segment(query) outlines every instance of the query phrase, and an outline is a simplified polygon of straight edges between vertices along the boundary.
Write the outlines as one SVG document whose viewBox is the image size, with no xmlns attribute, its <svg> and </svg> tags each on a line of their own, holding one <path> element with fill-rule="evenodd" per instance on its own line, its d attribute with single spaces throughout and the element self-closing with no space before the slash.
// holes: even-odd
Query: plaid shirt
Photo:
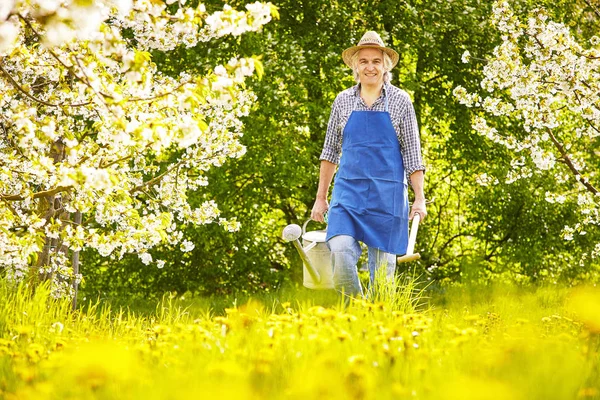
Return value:
<svg viewBox="0 0 600 400">
<path fill-rule="evenodd" d="M 353 110 L 362 111 L 385 111 L 384 92 L 388 97 L 388 107 L 392 123 L 399 141 L 406 175 L 408 180 L 412 173 L 419 170 L 426 171 L 422 160 L 419 133 L 416 117 L 412 103 L 408 95 L 405 91 L 394 86 L 386 82 L 383 87 L 381 96 L 374 103 L 370 109 L 360 97 L 358 84 L 341 92 L 336 98 L 332 107 L 323 149 L 320 158 L 335 164 L 339 164 L 342 148 L 343 130 Z"/>
</svg>

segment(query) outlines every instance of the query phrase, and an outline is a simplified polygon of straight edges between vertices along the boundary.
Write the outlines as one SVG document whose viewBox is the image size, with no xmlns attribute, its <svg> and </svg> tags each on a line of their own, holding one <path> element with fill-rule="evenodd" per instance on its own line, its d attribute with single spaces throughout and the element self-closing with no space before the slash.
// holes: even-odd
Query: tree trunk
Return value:
<svg viewBox="0 0 600 400">
<path fill-rule="evenodd" d="M 76 276 L 79 272 L 79 250 L 73 253 L 72 263 L 73 275 L 74 276 L 73 281 L 74 294 L 73 299 L 73 310 L 75 310 L 77 305 L 78 282 L 77 281 Z M 80 211 L 76 211 L 74 219 L 74 223 L 77 225 L 81 225 L 82 221 L 82 214 Z"/>
<path fill-rule="evenodd" d="M 41 269 L 50 264 L 52 259 L 52 255 L 61 252 L 67 256 L 68 254 L 68 248 L 62 245 L 59 238 L 51 238 L 46 236 L 44 240 L 44 245 L 42 251 L 38 253 L 38 258 L 34 268 L 30 272 L 30 278 L 35 282 L 44 281 L 53 278 L 54 271 L 47 271 L 41 272 Z M 69 195 L 67 191 L 62 193 L 45 196 L 39 199 L 38 210 L 38 214 L 48 222 L 52 219 L 61 219 L 63 228 L 70 221 L 70 215 L 64 209 L 63 202 L 64 198 Z M 53 145 L 49 154 L 55 164 L 62 162 L 66 155 L 65 146 L 60 138 Z M 79 254 L 73 256 L 73 262 L 78 262 Z M 81 214 L 77 212 L 76 219 L 78 216 L 81 222 Z"/>
</svg>

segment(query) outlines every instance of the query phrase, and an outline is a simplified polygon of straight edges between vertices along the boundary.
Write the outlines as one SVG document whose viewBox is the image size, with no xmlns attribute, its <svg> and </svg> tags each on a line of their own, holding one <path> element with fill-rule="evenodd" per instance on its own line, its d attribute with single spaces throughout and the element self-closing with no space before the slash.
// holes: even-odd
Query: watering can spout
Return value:
<svg viewBox="0 0 600 400">
<path fill-rule="evenodd" d="M 306 252 L 311 249 L 315 245 L 309 245 L 305 250 L 302 246 L 299 239 L 302 234 L 302 228 L 298 225 L 294 224 L 290 224 L 284 228 L 282 233 L 282 237 L 285 241 L 292 242 L 298 252 L 308 271 L 315 283 L 320 283 L 321 279 L 319 272 L 316 269 L 311 262 Z"/>
</svg>

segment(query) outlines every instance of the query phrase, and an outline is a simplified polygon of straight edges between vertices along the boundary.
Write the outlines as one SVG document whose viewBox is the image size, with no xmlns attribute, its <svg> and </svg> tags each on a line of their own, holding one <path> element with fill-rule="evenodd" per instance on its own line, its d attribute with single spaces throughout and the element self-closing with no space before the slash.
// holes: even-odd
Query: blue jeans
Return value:
<svg viewBox="0 0 600 400">
<path fill-rule="evenodd" d="M 357 263 L 362 252 L 359 242 L 351 236 L 345 235 L 338 235 L 331 238 L 327 243 L 331 252 L 332 264 L 334 271 L 333 276 L 334 286 L 336 290 L 350 296 L 363 296 L 363 290 L 358 277 Z M 386 268 L 386 276 L 389 280 L 394 277 L 396 265 L 396 255 L 384 252 L 376 248 L 368 247 L 368 263 L 371 287 L 375 280 L 376 273 L 380 267 Z"/>
</svg>

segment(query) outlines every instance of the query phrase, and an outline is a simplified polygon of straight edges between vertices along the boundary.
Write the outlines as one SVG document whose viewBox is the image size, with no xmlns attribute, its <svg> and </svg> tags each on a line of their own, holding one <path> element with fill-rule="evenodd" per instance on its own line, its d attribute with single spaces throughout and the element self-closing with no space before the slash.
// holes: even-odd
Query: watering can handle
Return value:
<svg viewBox="0 0 600 400">
<path fill-rule="evenodd" d="M 302 226 L 302 234 L 303 236 L 306 232 L 306 229 L 307 225 L 312 219 L 310 218 L 306 220 Z"/>
<path fill-rule="evenodd" d="M 306 232 L 306 228 L 308 223 L 314 219 L 310 218 L 308 219 L 304 222 L 304 223 L 302 227 L 302 234 L 303 236 Z"/>
</svg>

